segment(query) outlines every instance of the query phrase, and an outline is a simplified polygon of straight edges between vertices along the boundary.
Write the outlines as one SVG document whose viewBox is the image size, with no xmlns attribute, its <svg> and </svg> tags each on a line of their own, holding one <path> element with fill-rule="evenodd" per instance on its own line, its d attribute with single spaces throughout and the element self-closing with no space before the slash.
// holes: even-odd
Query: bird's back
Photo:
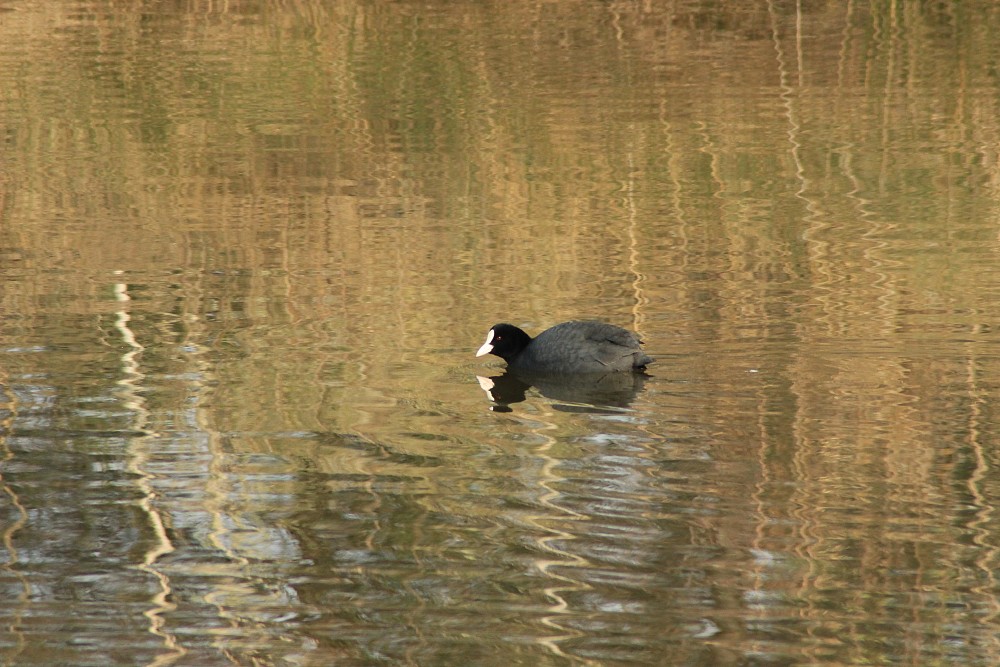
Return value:
<svg viewBox="0 0 1000 667">
<path fill-rule="evenodd" d="M 602 322 L 588 321 L 571 321 L 554 326 L 538 335 L 514 362 L 511 367 L 562 373 L 593 373 L 641 370 L 653 360 L 641 350 L 639 338 L 633 333 L 620 327 Z"/>
</svg>

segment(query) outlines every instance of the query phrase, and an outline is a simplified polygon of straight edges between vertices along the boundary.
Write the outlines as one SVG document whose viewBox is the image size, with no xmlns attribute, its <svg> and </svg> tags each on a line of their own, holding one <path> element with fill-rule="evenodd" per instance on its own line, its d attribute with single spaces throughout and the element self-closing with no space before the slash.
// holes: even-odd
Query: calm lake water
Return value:
<svg viewBox="0 0 1000 667">
<path fill-rule="evenodd" d="M 997 665 L 1000 659 L 1000 6 L 991 3 L 611 2 L 122 2 L 5 0 L 0 15 L 0 665 L 95 665 Z M 492 323 L 509 320 L 532 333 L 571 318 L 597 318 L 639 331 L 656 362 L 645 377 L 595 383 L 511 385 L 499 359 L 473 357 Z"/>
</svg>

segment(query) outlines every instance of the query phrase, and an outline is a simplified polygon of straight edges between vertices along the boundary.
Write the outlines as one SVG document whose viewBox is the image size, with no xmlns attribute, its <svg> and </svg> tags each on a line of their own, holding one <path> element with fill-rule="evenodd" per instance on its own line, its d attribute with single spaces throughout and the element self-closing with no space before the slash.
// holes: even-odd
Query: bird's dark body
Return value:
<svg viewBox="0 0 1000 667">
<path fill-rule="evenodd" d="M 510 370 L 538 373 L 570 374 L 641 371 L 654 360 L 644 353 L 637 335 L 618 326 L 596 321 L 570 321 L 553 326 L 532 339 L 512 325 L 501 324 L 493 327 L 494 336 L 492 353 L 506 360 Z"/>
</svg>

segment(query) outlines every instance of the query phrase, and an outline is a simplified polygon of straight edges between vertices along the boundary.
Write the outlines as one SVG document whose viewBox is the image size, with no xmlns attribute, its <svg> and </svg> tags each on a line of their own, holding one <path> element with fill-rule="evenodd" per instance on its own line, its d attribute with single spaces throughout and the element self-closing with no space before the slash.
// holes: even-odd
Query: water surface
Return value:
<svg viewBox="0 0 1000 667">
<path fill-rule="evenodd" d="M 0 663 L 15 665 L 646 664 L 701 665 L 997 664 L 1000 660 L 997 487 L 1000 256 L 997 8 L 981 3 L 892 4 L 562 3 L 260 3 L 131 5 L 89 0 L 0 6 L 0 556 Z M 503 362 L 472 356 L 492 323 L 507 319 L 534 333 L 567 318 L 595 317 L 637 330 L 657 360 L 647 378 L 604 386 L 512 386 L 498 401 L 477 379 L 503 377 Z"/>
</svg>

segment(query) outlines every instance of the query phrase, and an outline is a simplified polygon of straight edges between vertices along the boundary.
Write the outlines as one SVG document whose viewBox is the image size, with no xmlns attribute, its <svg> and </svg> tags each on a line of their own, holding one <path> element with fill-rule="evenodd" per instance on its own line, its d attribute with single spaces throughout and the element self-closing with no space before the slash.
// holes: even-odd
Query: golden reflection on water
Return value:
<svg viewBox="0 0 1000 667">
<path fill-rule="evenodd" d="M 898 6 L 700 3 L 390 4 L 359 2 L 183 6 L 169 12 L 91 2 L 18 7 L 0 14 L 0 133 L 6 150 L 0 168 L 0 360 L 5 396 L 2 441 L 4 586 L 13 604 L 4 617 L 4 662 L 111 663 L 105 645 L 135 664 L 365 661 L 553 664 L 628 661 L 724 664 L 998 662 L 995 443 L 998 158 L 996 8 L 955 3 Z M 531 388 L 505 413 L 493 410 L 474 379 L 501 373 L 471 356 L 489 324 L 510 319 L 534 332 L 571 317 L 596 317 L 638 330 L 659 363 L 629 399 L 598 407 Z M 83 617 L 76 645 L 51 629 Z"/>
<path fill-rule="evenodd" d="M 176 637 L 168 630 L 164 615 L 176 609 L 176 605 L 170 602 L 172 593 L 170 578 L 156 567 L 158 559 L 176 550 L 167 533 L 162 513 L 155 502 L 156 496 L 151 476 L 144 472 L 144 467 L 152 441 L 158 434 L 148 431 L 150 414 L 140 390 L 143 386 L 144 375 L 138 359 L 144 348 L 137 340 L 129 325 L 128 304 L 131 300 L 126 283 L 115 283 L 114 288 L 114 297 L 122 306 L 116 313 L 115 329 L 119 332 L 126 351 L 121 356 L 121 378 L 117 382 L 123 404 L 135 418 L 131 429 L 143 435 L 130 439 L 129 445 L 131 452 L 128 469 L 135 474 L 139 488 L 143 494 L 139 506 L 147 518 L 154 537 L 153 543 L 147 551 L 138 567 L 152 576 L 158 583 L 160 590 L 151 601 L 153 606 L 144 613 L 149 620 L 149 632 L 161 638 L 168 653 L 153 661 L 153 666 L 170 664 L 184 655 L 186 651 L 178 643 Z"/>
<path fill-rule="evenodd" d="M 20 652 L 28 640 L 21 629 L 30 592 L 30 582 L 15 568 L 21 559 L 16 542 L 17 533 L 24 527 L 28 520 L 28 513 L 15 490 L 7 481 L 0 467 L 0 481 L 4 495 L 8 498 L 13 511 L 13 517 L 7 520 L 2 532 L 5 557 L 3 568 L 7 579 L 11 582 L 11 589 L 16 591 L 16 603 L 13 599 L 8 603 L 11 610 L 10 619 L 13 637 L 8 642 L 14 646 L 14 652 Z M 2 453 L 0 465 L 13 459 L 15 455 L 8 445 L 6 436 L 10 431 L 16 419 L 17 413 L 17 400 L 10 388 L 6 374 L 0 371 L 0 389 L 3 395 L 3 417 L 0 421 L 0 445 Z"/>
</svg>

